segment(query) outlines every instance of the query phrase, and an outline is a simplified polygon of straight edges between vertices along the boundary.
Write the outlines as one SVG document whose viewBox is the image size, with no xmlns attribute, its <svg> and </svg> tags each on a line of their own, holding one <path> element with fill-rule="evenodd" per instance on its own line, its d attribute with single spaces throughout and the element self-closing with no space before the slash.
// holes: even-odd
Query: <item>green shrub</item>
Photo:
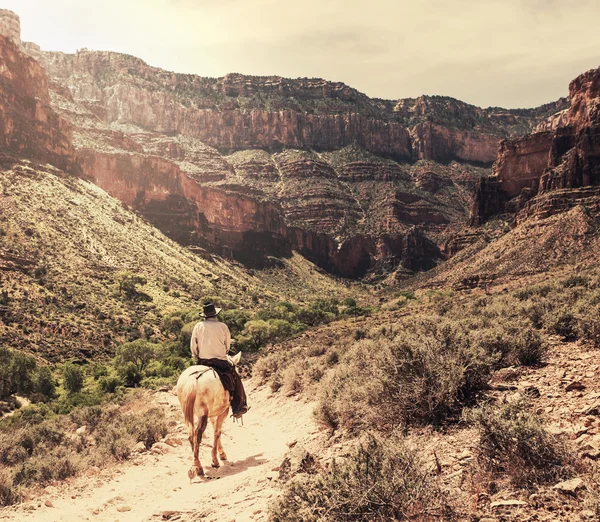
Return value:
<svg viewBox="0 0 600 522">
<path fill-rule="evenodd" d="M 32 392 L 34 388 L 34 380 L 36 369 L 36 363 L 34 358 L 21 352 L 0 346 L 0 401 L 16 393 L 26 395 Z"/>
<path fill-rule="evenodd" d="M 134 387 L 138 386 L 141 382 L 144 376 L 137 366 L 132 362 L 130 362 L 125 365 L 118 368 L 118 372 L 120 377 L 124 382 L 125 386 L 130 387 Z"/>
<path fill-rule="evenodd" d="M 64 386 L 66 390 L 70 393 L 75 393 L 80 392 L 83 388 L 84 381 L 84 377 L 83 370 L 78 366 L 72 363 L 66 363 L 63 367 L 63 372 Z"/>
<path fill-rule="evenodd" d="M 141 286 L 146 285 L 147 281 L 144 277 L 127 272 L 121 272 L 116 275 L 115 280 L 119 288 L 119 293 L 124 294 L 128 299 L 133 299 L 139 296 L 140 294 L 137 288 L 139 284 Z"/>
<path fill-rule="evenodd" d="M 34 388 L 36 393 L 40 395 L 41 400 L 46 401 L 56 398 L 56 383 L 53 377 L 50 367 L 47 366 L 43 366 L 39 368 L 35 377 Z"/>
<path fill-rule="evenodd" d="M 341 304 L 344 306 L 354 308 L 357 306 L 357 303 L 355 299 L 351 297 L 346 297 L 342 302 Z"/>
<path fill-rule="evenodd" d="M 247 312 L 240 310 L 233 309 L 231 310 L 223 310 L 219 316 L 220 320 L 226 324 L 230 330 L 232 337 L 236 336 L 242 332 L 246 323 L 250 320 L 250 316 Z"/>
<path fill-rule="evenodd" d="M 114 375 L 108 375 L 110 376 L 101 377 L 98 382 L 100 389 L 105 393 L 116 393 L 119 387 L 123 386 L 125 384 L 123 380 L 119 377 Z"/>
<path fill-rule="evenodd" d="M 527 405 L 523 400 L 499 407 L 485 405 L 465 413 L 465 419 L 476 426 L 480 434 L 479 450 L 480 461 L 487 470 L 508 474 L 515 486 L 524 487 L 556 481 L 568 477 L 572 472 L 573 459 L 562 442 L 545 430 L 539 417 L 528 409 Z"/>
<path fill-rule="evenodd" d="M 282 495 L 271 507 L 270 520 L 277 522 L 366 521 L 411 520 L 428 515 L 440 517 L 447 520 L 452 514 L 445 504 L 444 495 L 415 451 L 407 446 L 401 439 L 395 438 L 388 442 L 370 435 L 348 458 L 341 461 L 334 461 L 329 471 L 322 471 L 316 474 L 301 474 L 292 479 L 286 486 Z"/>
<path fill-rule="evenodd" d="M 181 330 L 179 339 L 182 346 L 183 347 L 187 348 L 188 352 L 190 346 L 193 330 L 198 321 L 193 321 L 185 324 Z"/>
</svg>

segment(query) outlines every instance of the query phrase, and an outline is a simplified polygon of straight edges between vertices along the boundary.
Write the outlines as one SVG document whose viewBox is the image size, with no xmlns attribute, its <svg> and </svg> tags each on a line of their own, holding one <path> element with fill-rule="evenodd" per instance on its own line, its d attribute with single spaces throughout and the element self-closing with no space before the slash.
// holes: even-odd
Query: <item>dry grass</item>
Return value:
<svg viewBox="0 0 600 522">
<path fill-rule="evenodd" d="M 514 486 L 522 488 L 556 481 L 567 478 L 572 475 L 575 458 L 567 449 L 563 441 L 547 432 L 544 428 L 541 419 L 531 411 L 523 400 L 497 407 L 484 405 L 465 413 L 465 419 L 476 426 L 480 435 L 478 460 L 484 469 L 494 473 L 507 475 Z"/>
<path fill-rule="evenodd" d="M 446 504 L 445 495 L 433 476 L 427 472 L 416 450 L 408 445 L 398 436 L 384 440 L 377 436 L 365 436 L 347 458 L 333 462 L 329 470 L 312 475 L 298 475 L 287 484 L 281 497 L 272 505 L 270 520 L 274 522 L 308 522 L 361 521 L 368 522 L 398 520 L 453 520 L 452 512 Z"/>
</svg>

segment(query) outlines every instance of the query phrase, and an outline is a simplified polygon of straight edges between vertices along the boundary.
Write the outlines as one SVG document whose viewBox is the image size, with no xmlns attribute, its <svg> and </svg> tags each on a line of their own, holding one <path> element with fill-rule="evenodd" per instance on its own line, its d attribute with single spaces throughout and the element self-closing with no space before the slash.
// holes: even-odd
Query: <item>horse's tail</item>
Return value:
<svg viewBox="0 0 600 522">
<path fill-rule="evenodd" d="M 189 425 L 194 426 L 194 413 L 196 398 L 196 379 L 189 379 L 184 388 L 185 392 L 183 410 L 184 417 L 185 423 Z"/>
</svg>

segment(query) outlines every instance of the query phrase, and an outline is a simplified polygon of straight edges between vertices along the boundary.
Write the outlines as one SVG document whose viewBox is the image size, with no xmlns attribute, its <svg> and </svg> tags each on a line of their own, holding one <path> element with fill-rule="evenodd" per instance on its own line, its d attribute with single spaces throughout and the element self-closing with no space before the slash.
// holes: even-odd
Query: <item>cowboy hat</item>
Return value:
<svg viewBox="0 0 600 522">
<path fill-rule="evenodd" d="M 216 308 L 212 302 L 210 302 L 203 305 L 203 316 L 207 318 L 214 317 L 215 317 L 221 312 L 222 308 L 217 307 Z"/>
</svg>

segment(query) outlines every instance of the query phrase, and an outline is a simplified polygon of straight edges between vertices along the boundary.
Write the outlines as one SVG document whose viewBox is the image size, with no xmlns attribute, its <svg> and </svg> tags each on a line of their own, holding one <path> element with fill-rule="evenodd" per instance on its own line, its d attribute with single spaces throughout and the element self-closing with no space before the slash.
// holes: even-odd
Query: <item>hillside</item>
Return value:
<svg viewBox="0 0 600 522">
<path fill-rule="evenodd" d="M 1 195 L 0 274 L 2 285 L 2 310 L 0 338 L 4 345 L 33 352 L 46 359 L 57 360 L 70 357 L 90 357 L 112 354 L 119 343 L 141 337 L 157 341 L 164 339 L 161 325 L 164 313 L 198 306 L 201 299 L 211 297 L 235 302 L 237 306 L 250 310 L 283 297 L 298 302 L 308 302 L 320 297 L 341 297 L 349 290 L 297 255 L 278 261 L 275 267 L 256 272 L 244 268 L 240 264 L 204 253 L 194 253 L 169 239 L 96 186 L 51 167 L 3 156 L 0 174 Z M 129 298 L 119 291 L 118 278 L 123 271 L 145 278 L 147 284 L 139 286 L 140 295 Z"/>
</svg>

